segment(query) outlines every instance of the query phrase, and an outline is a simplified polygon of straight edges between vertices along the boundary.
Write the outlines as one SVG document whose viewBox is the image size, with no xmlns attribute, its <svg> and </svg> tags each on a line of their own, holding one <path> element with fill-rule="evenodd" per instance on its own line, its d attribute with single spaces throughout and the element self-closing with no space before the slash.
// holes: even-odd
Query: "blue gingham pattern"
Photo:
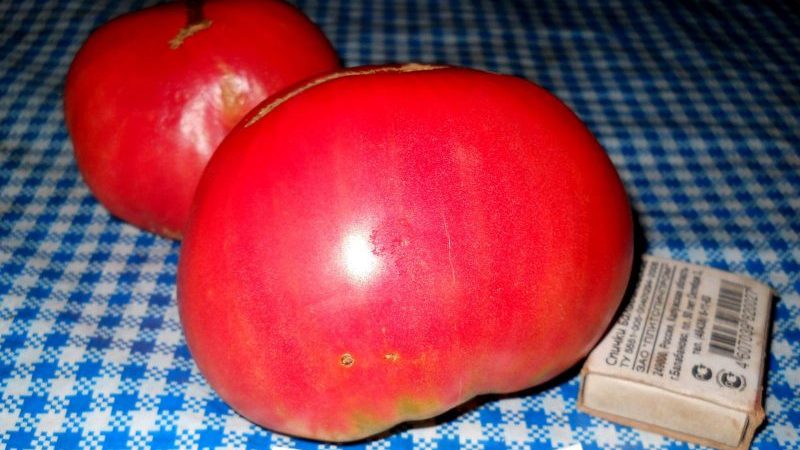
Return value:
<svg viewBox="0 0 800 450">
<path fill-rule="evenodd" d="M 650 252 L 748 274 L 774 287 L 777 292 L 766 395 L 767 423 L 755 438 L 754 449 L 800 448 L 800 111 L 800 14 L 787 2 L 671 2 L 476 0 L 345 1 L 297 0 L 296 4 L 324 29 L 348 66 L 413 60 L 463 65 L 523 76 L 557 93 L 585 120 L 609 153 L 627 186 Z M 330 449 L 336 447 L 274 434 L 241 420 L 211 391 L 192 362 L 181 332 L 173 296 L 179 244 L 137 230 L 110 217 L 88 192 L 77 171 L 63 121 L 61 93 L 67 66 L 91 29 L 119 14 L 146 6 L 150 1 L 37 0 L 0 2 L 0 448 L 174 448 L 193 447 Z M 578 382 L 573 372 L 555 382 L 517 396 L 483 399 L 416 427 L 403 426 L 386 436 L 349 447 L 375 449 L 504 449 L 559 448 L 580 442 L 584 448 L 688 448 L 685 443 L 619 426 L 575 411 Z"/>
</svg>

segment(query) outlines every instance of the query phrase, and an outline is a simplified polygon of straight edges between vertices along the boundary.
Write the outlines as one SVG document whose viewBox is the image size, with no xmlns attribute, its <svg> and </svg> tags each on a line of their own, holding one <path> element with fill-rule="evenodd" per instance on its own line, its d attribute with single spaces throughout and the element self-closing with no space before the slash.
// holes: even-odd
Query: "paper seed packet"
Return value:
<svg viewBox="0 0 800 450">
<path fill-rule="evenodd" d="M 621 424 L 720 449 L 747 449 L 765 416 L 762 404 L 763 379 L 772 297 L 771 289 L 755 280 L 711 268 L 645 255 L 642 261 L 640 278 L 634 296 L 586 361 L 581 372 L 581 386 L 578 403 L 579 410 Z"/>
</svg>

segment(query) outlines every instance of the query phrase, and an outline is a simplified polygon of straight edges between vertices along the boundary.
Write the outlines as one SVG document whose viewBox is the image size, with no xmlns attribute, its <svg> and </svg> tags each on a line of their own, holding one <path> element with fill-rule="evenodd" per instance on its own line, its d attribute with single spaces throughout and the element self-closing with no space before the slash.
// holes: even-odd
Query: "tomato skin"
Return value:
<svg viewBox="0 0 800 450">
<path fill-rule="evenodd" d="M 169 237 L 180 238 L 187 219 L 194 191 L 204 168 L 217 145 L 247 111 L 270 95 L 302 80 L 338 69 L 339 63 L 334 50 L 321 31 L 295 8 L 278 0 L 206 0 L 202 7 L 203 18 L 210 22 L 181 39 L 178 34 L 187 27 L 189 14 L 185 3 L 166 3 L 118 17 L 93 32 L 75 57 L 68 74 L 65 89 L 65 117 L 80 172 L 93 193 L 112 214 L 141 228 Z"/>
<path fill-rule="evenodd" d="M 253 110 L 222 143 L 201 180 L 181 252 L 178 271 L 178 307 L 189 348 L 204 376 L 225 401 L 250 420 L 276 431 L 318 440 L 349 441 L 373 435 L 404 421 L 433 417 L 479 394 L 513 392 L 540 384 L 573 365 L 595 345 L 618 307 L 630 275 L 633 247 L 631 211 L 621 181 L 596 139 L 568 108 L 545 90 L 521 79 L 460 68 L 403 66 L 356 69 L 317 81 Z"/>
</svg>

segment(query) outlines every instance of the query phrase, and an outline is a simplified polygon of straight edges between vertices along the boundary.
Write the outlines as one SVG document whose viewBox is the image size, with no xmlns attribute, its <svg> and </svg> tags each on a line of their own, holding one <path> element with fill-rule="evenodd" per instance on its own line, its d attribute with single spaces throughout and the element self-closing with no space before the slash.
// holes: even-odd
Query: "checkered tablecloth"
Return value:
<svg viewBox="0 0 800 450">
<path fill-rule="evenodd" d="M 648 252 L 749 274 L 777 289 L 766 393 L 767 422 L 755 439 L 755 449 L 800 448 L 800 9 L 787 2 L 665 2 L 480 0 L 341 1 L 303 0 L 295 3 L 323 28 L 348 66 L 413 60 L 463 65 L 523 76 L 555 92 L 585 120 L 607 150 L 625 182 L 643 230 Z M 116 15 L 145 6 L 152 1 L 1 0 L 0 5 L 0 445 L 9 448 L 243 447 L 332 448 L 318 443 L 273 434 L 238 417 L 210 389 L 190 359 L 177 316 L 174 285 L 179 244 L 142 232 L 113 218 L 95 201 L 78 174 L 62 116 L 63 80 L 70 61 L 91 30 Z M 520 396 L 488 398 L 423 425 L 401 428 L 381 439 L 359 443 L 356 448 L 489 449 L 558 448 L 579 443 L 585 448 L 687 448 L 686 444 L 606 422 L 575 411 L 578 378 L 573 376 Z"/>
</svg>

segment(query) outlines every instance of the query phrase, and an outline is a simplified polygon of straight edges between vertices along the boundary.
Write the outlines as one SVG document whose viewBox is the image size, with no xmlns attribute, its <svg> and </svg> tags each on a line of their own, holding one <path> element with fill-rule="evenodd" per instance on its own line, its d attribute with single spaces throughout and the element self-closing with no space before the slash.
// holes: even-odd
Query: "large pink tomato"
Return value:
<svg viewBox="0 0 800 450">
<path fill-rule="evenodd" d="M 179 310 L 188 345 L 202 373 L 225 401 L 247 418 L 272 430 L 320 440 L 345 441 L 366 437 L 404 421 L 435 416 L 479 394 L 512 392 L 542 383 L 574 364 L 591 349 L 611 320 L 628 282 L 632 256 L 632 219 L 625 191 L 607 155 L 581 121 L 553 95 L 525 80 L 467 69 L 411 65 L 360 69 L 318 79 L 255 109 L 222 143 L 202 178 L 181 252 L 178 273 Z"/>
<path fill-rule="evenodd" d="M 207 161 L 222 139 L 247 111 L 273 93 L 297 82 L 338 68 L 338 60 L 332 47 L 320 31 L 298 10 L 279 0 L 210 0 L 163 4 L 119 17 L 95 31 L 77 54 L 68 74 L 65 90 L 65 115 L 79 169 L 92 192 L 111 213 L 137 226 L 169 237 L 180 238 L 195 189 Z"/>
</svg>

